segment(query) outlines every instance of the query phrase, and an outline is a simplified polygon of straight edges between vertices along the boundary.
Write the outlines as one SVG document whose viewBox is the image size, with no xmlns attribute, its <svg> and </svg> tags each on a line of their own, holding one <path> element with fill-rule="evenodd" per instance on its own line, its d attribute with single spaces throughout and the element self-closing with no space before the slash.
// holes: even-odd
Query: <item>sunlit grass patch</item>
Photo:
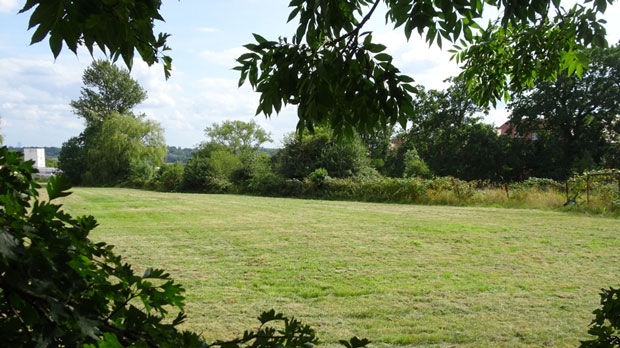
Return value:
<svg viewBox="0 0 620 348">
<path fill-rule="evenodd" d="M 617 219 L 535 210 L 381 204 L 236 196 L 159 193 L 133 190 L 79 188 L 63 202 L 72 213 L 96 215 L 100 224 L 92 238 L 112 243 L 136 267 L 162 267 L 187 287 L 188 319 L 186 327 L 202 333 L 208 339 L 231 338 L 255 324 L 254 317 L 264 310 L 272 308 L 300 318 L 315 327 L 324 342 L 334 346 L 338 340 L 356 335 L 369 338 L 375 346 L 468 347 L 574 347 L 584 335 L 598 301 L 598 289 L 620 283 L 620 225 Z"/>
</svg>

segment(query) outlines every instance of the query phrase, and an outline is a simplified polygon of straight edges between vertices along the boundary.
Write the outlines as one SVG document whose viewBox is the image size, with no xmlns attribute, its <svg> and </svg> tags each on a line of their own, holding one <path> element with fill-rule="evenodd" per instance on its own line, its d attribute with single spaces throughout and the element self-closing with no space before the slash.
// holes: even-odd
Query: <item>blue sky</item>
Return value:
<svg viewBox="0 0 620 348">
<path fill-rule="evenodd" d="M 248 121 L 254 119 L 264 128 L 272 133 L 273 142 L 269 146 L 280 146 L 284 134 L 294 131 L 297 120 L 294 108 L 288 108 L 270 119 L 254 115 L 259 97 L 248 87 L 237 88 L 238 75 L 231 69 L 235 64 L 234 59 L 243 52 L 242 45 L 253 41 L 251 33 L 258 33 L 270 39 L 292 35 L 295 25 L 286 23 L 289 12 L 287 7 L 289 0 L 186 0 L 182 1 L 165 1 L 161 12 L 167 22 L 158 24 L 158 29 L 172 34 L 169 43 L 173 60 L 173 76 L 166 82 L 160 66 L 149 67 L 137 59 L 131 74 L 148 92 L 148 100 L 135 109 L 162 124 L 168 145 L 191 147 L 205 140 L 203 129 L 212 123 L 232 119 Z M 68 105 L 71 100 L 78 98 L 81 85 L 81 74 L 93 59 L 84 48 L 77 56 L 65 49 L 58 59 L 54 60 L 46 40 L 33 46 L 29 45 L 31 33 L 26 31 L 29 14 L 16 14 L 24 1 L 0 0 L 0 131 L 7 145 L 40 146 L 59 146 L 70 137 L 78 135 L 84 127 L 82 121 L 75 116 Z M 388 45 L 388 51 L 394 56 L 396 66 L 428 88 L 444 88 L 443 80 L 458 73 L 459 69 L 449 58 L 446 46 L 442 52 L 436 47 L 429 49 L 417 36 L 407 43 L 401 30 L 392 31 L 383 24 L 383 17 L 379 14 L 367 25 L 375 32 L 374 39 Z M 616 4 L 605 13 L 608 20 L 608 40 L 613 43 L 620 39 L 620 25 L 612 20 L 620 17 L 620 5 Z M 502 108 L 492 111 L 486 122 L 500 124 L 506 119 L 506 113 Z"/>
</svg>

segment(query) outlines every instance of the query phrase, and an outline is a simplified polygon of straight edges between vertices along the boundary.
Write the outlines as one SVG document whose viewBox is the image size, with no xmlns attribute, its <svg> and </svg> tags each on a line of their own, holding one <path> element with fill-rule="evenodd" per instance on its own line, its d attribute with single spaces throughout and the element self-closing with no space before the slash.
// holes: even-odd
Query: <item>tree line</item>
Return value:
<svg viewBox="0 0 620 348">
<path fill-rule="evenodd" d="M 560 73 L 556 82 L 537 81 L 531 88 L 514 95 L 508 106 L 510 113 L 507 133 L 500 135 L 495 127 L 482 122 L 489 109 L 478 105 L 470 98 L 467 85 L 459 78 L 449 79 L 450 86 L 445 90 L 427 90 L 422 86 L 417 86 L 415 117 L 408 120 L 408 129 L 387 126 L 370 134 L 353 133 L 347 137 L 341 136 L 327 124 L 315 126 L 312 132 L 291 133 L 283 141 L 284 147 L 269 154 L 259 149 L 272 138 L 254 122 L 229 121 L 205 127 L 205 140 L 194 150 L 165 147 L 162 128 L 159 124 L 134 113 L 132 109 L 146 98 L 146 92 L 126 71 L 107 61 L 95 61 L 84 73 L 81 97 L 71 103 L 74 112 L 86 122 L 83 133 L 65 142 L 59 154 L 59 166 L 74 184 L 156 186 L 162 189 L 198 192 L 236 192 L 274 178 L 303 180 L 319 169 L 326 177 L 354 179 L 449 176 L 464 180 L 485 180 L 501 183 L 521 181 L 534 176 L 564 181 L 574 174 L 593 169 L 620 167 L 620 99 L 620 45 L 605 49 L 584 50 L 590 61 L 590 67 L 581 77 Z M 183 163 L 165 164 L 165 159 L 175 159 Z"/>
</svg>

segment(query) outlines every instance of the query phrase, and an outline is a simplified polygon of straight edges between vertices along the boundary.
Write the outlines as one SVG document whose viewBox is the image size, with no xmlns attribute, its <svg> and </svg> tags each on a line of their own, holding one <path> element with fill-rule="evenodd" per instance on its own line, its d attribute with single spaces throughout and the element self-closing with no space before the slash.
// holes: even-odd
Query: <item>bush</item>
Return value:
<svg viewBox="0 0 620 348">
<path fill-rule="evenodd" d="M 129 167 L 129 175 L 127 180 L 124 184 L 137 188 L 148 188 L 153 185 L 157 172 L 156 168 L 146 160 L 137 159 L 139 160 L 131 160 Z"/>
<path fill-rule="evenodd" d="M 172 164 L 164 164 L 159 170 L 158 174 L 157 185 L 158 189 L 164 191 L 169 192 L 176 191 L 180 190 L 183 182 L 184 168 L 183 164 L 180 162 L 176 162 Z"/>
<path fill-rule="evenodd" d="M 183 191 L 192 192 L 204 192 L 206 189 L 206 184 L 208 169 L 209 169 L 208 158 L 203 157 L 199 157 L 194 153 L 191 159 L 188 160 L 184 168 L 182 183 L 182 187 Z"/>
<path fill-rule="evenodd" d="M 307 177 L 314 184 L 319 187 L 322 187 L 326 182 L 327 181 L 331 179 L 328 174 L 327 170 L 323 168 L 319 168 L 315 170 Z"/>
<path fill-rule="evenodd" d="M 603 289 L 600 295 L 601 299 L 600 301 L 601 307 L 594 311 L 595 317 L 588 332 L 591 336 L 592 335 L 597 337 L 594 339 L 581 342 L 580 348 L 620 348 L 620 288 L 617 289 L 612 288 L 608 289 Z"/>
<path fill-rule="evenodd" d="M 207 157 L 200 151 L 193 154 L 193 156 L 187 163 L 184 170 L 182 187 L 184 191 L 197 192 L 207 192 L 218 193 L 229 192 L 233 190 L 231 179 L 234 172 L 241 168 L 241 161 L 233 154 L 229 151 L 224 149 L 218 149 L 209 152 Z"/>
<path fill-rule="evenodd" d="M 317 128 L 313 134 L 305 134 L 302 138 L 299 134 L 294 134 L 285 139 L 285 146 L 274 157 L 274 166 L 278 174 L 286 178 L 304 179 L 317 169 L 322 168 L 327 170 L 333 178 L 343 178 L 355 176 L 366 167 L 371 167 L 370 160 L 367 155 L 367 149 L 357 136 L 347 141 L 338 142 L 333 136 L 333 132 L 327 129 Z"/>
<path fill-rule="evenodd" d="M 73 185 L 79 185 L 82 181 L 82 176 L 87 170 L 87 151 L 85 148 L 83 140 L 79 137 L 72 137 L 66 142 L 64 142 L 61 148 L 58 159 L 58 167 L 68 178 Z"/>
<path fill-rule="evenodd" d="M 431 178 L 432 174 L 430 170 L 422 158 L 419 156 L 417 151 L 413 148 L 408 150 L 403 156 L 404 166 L 404 177 L 414 177 Z"/>
</svg>

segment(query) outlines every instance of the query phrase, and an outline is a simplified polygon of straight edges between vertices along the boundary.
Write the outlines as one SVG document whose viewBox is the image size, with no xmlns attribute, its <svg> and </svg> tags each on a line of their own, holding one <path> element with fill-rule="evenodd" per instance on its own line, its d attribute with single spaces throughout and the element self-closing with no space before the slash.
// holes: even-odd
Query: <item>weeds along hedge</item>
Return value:
<svg viewBox="0 0 620 348">
<path fill-rule="evenodd" d="M 590 200 L 586 205 L 587 189 L 587 175 L 577 175 L 565 183 L 546 178 L 530 178 L 524 181 L 505 184 L 491 182 L 487 180 L 466 181 L 451 177 L 438 177 L 426 179 L 420 177 L 398 178 L 384 177 L 376 173 L 354 178 L 329 178 L 327 171 L 320 168 L 314 171 L 306 179 L 287 179 L 268 171 L 242 180 L 230 180 L 224 177 L 214 177 L 202 174 L 190 176 L 184 174 L 184 167 L 179 164 L 162 167 L 154 178 L 147 183 L 133 181 L 125 183 L 126 186 L 166 191 L 213 193 L 234 193 L 264 196 L 378 202 L 392 202 L 464 206 L 469 205 L 553 209 L 567 207 L 562 209 L 600 213 L 620 214 L 620 189 L 618 185 L 618 171 L 611 171 L 609 176 L 589 176 Z"/>
<path fill-rule="evenodd" d="M 581 178 L 568 183 L 570 196 L 567 200 L 566 188 L 567 184 L 544 178 L 531 178 L 526 181 L 504 185 L 483 181 L 465 181 L 450 177 L 439 177 L 431 179 L 424 179 L 416 177 L 408 178 L 396 178 L 378 177 L 366 179 L 347 178 L 343 179 L 318 176 L 309 177 L 304 180 L 286 179 L 274 175 L 260 178 L 252 178 L 245 186 L 229 192 L 244 193 L 263 196 L 292 197 L 301 198 L 379 202 L 391 202 L 450 205 L 486 205 L 512 207 L 554 209 L 569 205 L 568 210 L 580 210 L 598 213 L 620 213 L 620 196 L 617 185 L 609 182 L 591 183 L 590 205 L 586 206 L 585 195 L 585 184 L 581 185 Z"/>
<path fill-rule="evenodd" d="M 452 192 L 456 195 L 470 195 L 473 191 L 471 184 L 457 179 L 449 178 L 430 179 L 412 178 L 389 178 L 383 177 L 366 180 L 361 180 L 350 178 L 341 179 L 331 178 L 317 180 L 307 179 L 303 180 L 291 179 L 284 179 L 273 176 L 266 178 L 258 179 L 254 178 L 245 188 L 244 193 L 271 196 L 326 199 L 333 200 L 349 200 L 379 202 L 429 202 L 429 193 L 440 191 Z"/>
</svg>

